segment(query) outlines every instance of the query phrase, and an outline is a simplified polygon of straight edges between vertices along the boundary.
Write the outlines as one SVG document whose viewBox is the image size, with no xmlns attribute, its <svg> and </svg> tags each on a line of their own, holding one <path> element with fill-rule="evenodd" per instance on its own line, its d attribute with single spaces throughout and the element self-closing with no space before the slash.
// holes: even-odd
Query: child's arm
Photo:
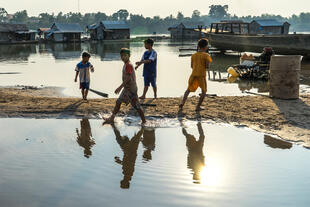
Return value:
<svg viewBox="0 0 310 207">
<path fill-rule="evenodd" d="M 90 65 L 90 68 L 91 72 L 94 72 L 94 67 L 91 63 Z"/>
<path fill-rule="evenodd" d="M 75 77 L 74 82 L 77 82 L 77 78 L 79 74 L 79 71 L 76 71 L 76 73 Z"/>
<path fill-rule="evenodd" d="M 131 74 L 133 73 L 133 69 L 132 65 L 127 65 L 126 68 L 126 72 L 125 79 L 121 85 L 115 90 L 115 92 L 117 95 L 130 80 L 131 78 Z"/>
<path fill-rule="evenodd" d="M 126 84 L 130 81 L 131 78 L 128 74 L 125 79 L 121 85 L 115 90 L 115 94 L 119 94 L 120 92 Z"/>
<path fill-rule="evenodd" d="M 150 62 L 156 61 L 154 60 L 158 57 L 157 56 L 156 52 L 153 51 L 153 52 L 149 58 L 150 59 L 144 60 L 142 57 L 142 60 L 138 62 L 136 62 L 136 66 L 135 69 L 137 69 L 140 65 L 145 64 L 152 63 Z"/>
<path fill-rule="evenodd" d="M 152 62 L 153 61 L 149 59 L 147 60 L 143 60 L 136 62 L 136 66 L 135 69 L 139 68 L 139 66 L 143 64 L 147 64 Z"/>
<path fill-rule="evenodd" d="M 191 68 L 193 68 L 193 57 L 191 57 Z"/>
</svg>

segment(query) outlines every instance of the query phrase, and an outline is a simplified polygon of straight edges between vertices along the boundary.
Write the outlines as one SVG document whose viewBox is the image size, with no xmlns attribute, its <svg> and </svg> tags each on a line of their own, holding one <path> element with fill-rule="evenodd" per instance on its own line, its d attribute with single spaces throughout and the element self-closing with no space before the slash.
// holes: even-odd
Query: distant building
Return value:
<svg viewBox="0 0 310 207">
<path fill-rule="evenodd" d="M 51 29 L 49 28 L 39 28 L 37 31 L 38 34 L 41 39 L 44 39 L 45 36 L 43 35 L 48 34 L 48 31 Z"/>
<path fill-rule="evenodd" d="M 81 35 L 83 32 L 83 31 L 80 25 L 76 23 L 54 23 L 50 29 L 51 30 L 46 31 L 44 36 L 46 40 L 50 40 L 56 42 L 80 42 L 81 40 Z"/>
<path fill-rule="evenodd" d="M 171 34 L 171 39 L 180 40 L 184 40 L 197 39 L 201 38 L 201 31 L 198 30 L 200 30 L 204 27 L 205 27 L 203 23 L 199 22 L 195 23 L 196 22 L 191 22 L 187 23 L 180 23 L 176 25 L 174 25 L 168 28 Z"/>
<path fill-rule="evenodd" d="M 36 36 L 36 31 L 32 31 L 28 29 L 28 27 L 24 24 L 16 24 L 4 23 L 0 23 L 0 42 L 9 42 L 28 41 L 34 41 Z"/>
<path fill-rule="evenodd" d="M 267 19 L 263 20 L 253 20 L 250 24 L 250 34 L 266 34 L 273 35 L 288 34 L 290 25 L 288 22 L 280 22 L 276 20 L 272 19 Z"/>
<path fill-rule="evenodd" d="M 95 24 L 87 26 L 87 28 L 90 33 L 90 38 L 93 40 L 117 40 L 130 39 L 130 29 L 128 24 L 124 21 L 102 21 L 97 24 Z"/>
</svg>

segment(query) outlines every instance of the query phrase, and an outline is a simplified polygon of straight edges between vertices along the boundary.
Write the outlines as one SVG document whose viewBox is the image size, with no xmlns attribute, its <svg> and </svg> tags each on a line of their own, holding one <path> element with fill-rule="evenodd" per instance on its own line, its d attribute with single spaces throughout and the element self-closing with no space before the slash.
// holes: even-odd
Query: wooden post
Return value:
<svg viewBox="0 0 310 207">
<path fill-rule="evenodd" d="M 242 23 L 239 23 L 239 31 L 240 35 L 242 32 L 241 29 L 242 31 L 241 24 Z"/>
<path fill-rule="evenodd" d="M 210 33 L 212 33 L 213 27 L 213 22 L 212 24 L 211 22 Z"/>
<path fill-rule="evenodd" d="M 201 35 L 203 26 L 202 25 L 198 25 L 199 33 L 198 37 L 200 38 L 198 39 L 201 39 Z"/>
</svg>

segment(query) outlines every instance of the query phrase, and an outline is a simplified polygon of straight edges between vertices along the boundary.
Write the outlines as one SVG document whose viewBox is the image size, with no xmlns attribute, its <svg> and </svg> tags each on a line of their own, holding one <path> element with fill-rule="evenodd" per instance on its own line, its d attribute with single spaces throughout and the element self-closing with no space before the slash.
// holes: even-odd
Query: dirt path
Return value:
<svg viewBox="0 0 310 207">
<path fill-rule="evenodd" d="M 162 98 L 155 100 L 147 100 L 144 102 L 157 104 L 157 107 L 149 107 L 145 108 L 145 112 L 146 116 L 150 116 L 174 118 L 181 116 L 188 119 L 199 119 L 206 120 L 208 119 L 235 124 L 245 125 L 256 130 L 263 132 L 277 135 L 284 139 L 296 142 L 304 142 L 304 147 L 310 147 L 310 95 L 302 95 L 300 99 L 288 101 L 283 100 L 271 99 L 267 97 L 255 96 L 231 97 L 207 97 L 203 105 L 207 109 L 198 114 L 193 110 L 198 100 L 197 96 L 190 98 L 186 104 L 182 113 L 178 113 L 178 105 L 181 98 Z M 114 107 L 115 99 L 92 99 L 87 102 L 82 101 L 76 98 L 52 97 L 43 97 L 42 94 L 46 94 L 43 89 L 35 90 L 23 90 L 2 88 L 0 91 L 0 117 L 18 117 L 41 118 L 61 118 L 72 117 L 93 116 L 99 113 L 110 113 Z M 129 106 L 122 106 L 119 116 L 127 114 L 137 116 L 136 112 Z"/>
</svg>

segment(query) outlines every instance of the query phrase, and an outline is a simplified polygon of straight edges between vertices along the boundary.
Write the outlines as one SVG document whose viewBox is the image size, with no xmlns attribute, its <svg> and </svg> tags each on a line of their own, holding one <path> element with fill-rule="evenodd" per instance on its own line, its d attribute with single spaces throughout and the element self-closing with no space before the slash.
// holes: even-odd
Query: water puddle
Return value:
<svg viewBox="0 0 310 207">
<path fill-rule="evenodd" d="M 246 128 L 208 122 L 202 123 L 191 121 L 167 120 L 171 127 L 162 127 L 156 122 L 144 128 L 137 126 L 135 119 L 125 118 L 126 124 L 120 119 L 114 127 L 108 125 L 102 126 L 102 121 L 84 119 L 78 120 L 50 119 L 46 120 L 26 119 L 0 119 L 0 206 L 139 206 L 261 206 L 308 206 L 310 189 L 310 169 L 308 165 L 310 157 L 310 151 L 298 145 L 283 141 L 268 135 L 262 134 Z"/>
</svg>

